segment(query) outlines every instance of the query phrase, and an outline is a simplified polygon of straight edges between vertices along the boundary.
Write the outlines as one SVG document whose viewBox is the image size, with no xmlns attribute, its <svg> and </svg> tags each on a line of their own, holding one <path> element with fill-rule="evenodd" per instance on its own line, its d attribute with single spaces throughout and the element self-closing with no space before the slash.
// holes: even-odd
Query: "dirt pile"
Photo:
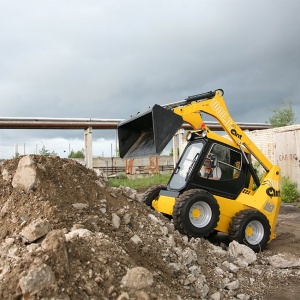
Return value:
<svg viewBox="0 0 300 300">
<path fill-rule="evenodd" d="M 73 160 L 39 156 L 25 156 L 18 159 L 8 160 L 1 166 L 0 189 L 0 299 L 145 299 L 265 299 L 276 298 L 277 290 L 298 282 L 300 277 L 300 261 L 298 257 L 286 254 L 266 253 L 255 254 L 251 249 L 233 242 L 229 245 L 216 246 L 203 239 L 188 239 L 175 231 L 172 222 L 138 201 L 136 191 L 123 187 L 111 189 L 106 180 Z"/>
</svg>

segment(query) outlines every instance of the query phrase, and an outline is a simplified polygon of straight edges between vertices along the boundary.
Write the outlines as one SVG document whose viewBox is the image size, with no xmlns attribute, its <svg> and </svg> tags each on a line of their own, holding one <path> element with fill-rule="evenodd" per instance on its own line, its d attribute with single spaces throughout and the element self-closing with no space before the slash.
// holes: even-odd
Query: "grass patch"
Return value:
<svg viewBox="0 0 300 300">
<path fill-rule="evenodd" d="M 289 178 L 285 177 L 283 177 L 282 180 L 282 202 L 287 203 L 291 203 L 297 201 L 299 197 L 299 194 L 297 189 L 297 185 L 296 183 L 291 181 Z"/>
<path fill-rule="evenodd" d="M 124 186 L 129 187 L 136 190 L 141 189 L 146 189 L 154 185 L 167 184 L 171 175 L 172 174 L 157 174 L 157 175 L 145 177 L 145 178 L 128 179 L 126 175 L 122 176 L 119 178 L 109 178 L 108 180 L 110 185 L 114 187 L 119 187 L 120 185 Z"/>
<path fill-rule="evenodd" d="M 145 190 L 155 185 L 160 185 L 167 184 L 170 178 L 171 174 L 156 174 L 158 175 L 148 176 L 143 178 L 129 179 L 126 175 L 122 175 L 117 178 L 109 178 L 108 180 L 110 185 L 114 187 L 124 186 L 129 187 L 136 190 Z M 284 176 L 282 179 L 282 202 L 287 203 L 296 202 L 299 198 L 299 194 L 297 190 L 297 185 Z M 299 209 L 300 208 L 300 204 L 298 204 Z"/>
</svg>

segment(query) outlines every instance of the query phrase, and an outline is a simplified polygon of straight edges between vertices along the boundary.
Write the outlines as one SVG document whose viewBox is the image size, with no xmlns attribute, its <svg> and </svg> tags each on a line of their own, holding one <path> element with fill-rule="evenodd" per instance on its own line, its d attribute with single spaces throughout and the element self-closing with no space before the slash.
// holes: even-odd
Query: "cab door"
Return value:
<svg viewBox="0 0 300 300">
<path fill-rule="evenodd" d="M 217 157 L 217 165 L 213 167 L 219 170 L 217 171 L 218 177 L 215 176 L 212 178 L 203 175 L 203 166 L 205 159 L 197 166 L 191 178 L 187 189 L 191 189 L 195 188 L 204 189 L 208 191 L 212 194 L 232 199 L 236 199 L 244 187 L 248 187 L 250 178 L 248 170 L 248 166 L 240 150 L 219 142 L 210 140 L 210 145 L 207 154 L 203 157 Z"/>
<path fill-rule="evenodd" d="M 173 190 L 182 190 L 188 184 L 187 180 L 190 176 L 191 172 L 192 172 L 194 167 L 198 162 L 200 156 L 202 152 L 204 145 L 204 141 L 202 140 L 197 140 L 187 145 L 177 165 L 176 166 L 171 178 L 168 184 L 168 189 Z"/>
</svg>

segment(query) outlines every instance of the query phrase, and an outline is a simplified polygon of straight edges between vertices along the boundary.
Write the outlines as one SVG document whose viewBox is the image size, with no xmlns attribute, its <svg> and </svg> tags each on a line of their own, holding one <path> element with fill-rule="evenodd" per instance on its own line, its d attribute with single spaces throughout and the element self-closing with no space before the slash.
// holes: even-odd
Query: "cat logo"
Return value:
<svg viewBox="0 0 300 300">
<path fill-rule="evenodd" d="M 233 135 L 239 139 L 242 139 L 242 134 L 238 134 L 236 130 L 234 129 L 231 130 L 232 135 Z"/>
<path fill-rule="evenodd" d="M 278 183 L 277 181 L 265 180 L 262 184 L 262 185 L 266 185 L 270 186 L 266 189 L 266 194 L 272 199 L 274 197 L 280 197 L 281 193 L 279 189 L 278 188 Z"/>
</svg>

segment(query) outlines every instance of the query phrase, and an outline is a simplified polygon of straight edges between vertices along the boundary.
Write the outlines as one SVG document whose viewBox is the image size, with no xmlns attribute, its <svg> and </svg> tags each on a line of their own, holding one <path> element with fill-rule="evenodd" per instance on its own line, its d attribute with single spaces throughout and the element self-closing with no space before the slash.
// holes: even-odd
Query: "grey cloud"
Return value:
<svg viewBox="0 0 300 300">
<path fill-rule="evenodd" d="M 155 104 L 164 104 L 183 99 L 190 95 L 220 88 L 225 89 L 225 99 L 234 120 L 246 122 L 266 122 L 271 114 L 272 108 L 279 104 L 281 99 L 292 97 L 296 114 L 300 122 L 299 91 L 300 64 L 299 43 L 299 1 L 182 1 L 79 1 L 31 1 L 0 2 L 0 103 L 2 116 L 118 118 L 126 118 Z"/>
</svg>

